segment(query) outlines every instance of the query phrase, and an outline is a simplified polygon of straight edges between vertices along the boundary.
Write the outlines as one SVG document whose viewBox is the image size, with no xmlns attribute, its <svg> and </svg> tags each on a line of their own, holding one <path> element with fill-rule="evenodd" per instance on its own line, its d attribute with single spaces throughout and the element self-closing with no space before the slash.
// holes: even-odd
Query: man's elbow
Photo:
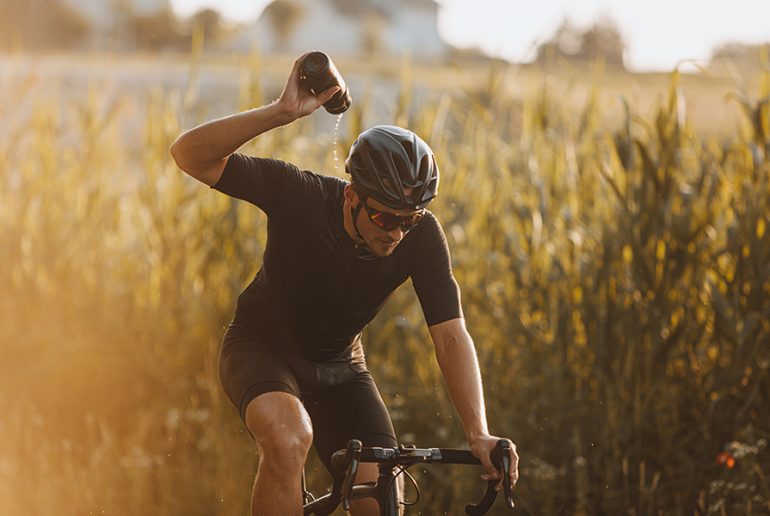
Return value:
<svg viewBox="0 0 770 516">
<path fill-rule="evenodd" d="M 176 164 L 180 169 L 189 174 L 184 162 L 184 154 L 182 150 L 182 146 L 180 143 L 180 138 L 177 138 L 172 144 L 169 149 L 170 154 Z"/>
<path fill-rule="evenodd" d="M 450 355 L 461 345 L 463 340 L 459 334 L 452 332 L 445 332 L 433 338 L 435 352 L 437 356 L 442 357 Z"/>
</svg>

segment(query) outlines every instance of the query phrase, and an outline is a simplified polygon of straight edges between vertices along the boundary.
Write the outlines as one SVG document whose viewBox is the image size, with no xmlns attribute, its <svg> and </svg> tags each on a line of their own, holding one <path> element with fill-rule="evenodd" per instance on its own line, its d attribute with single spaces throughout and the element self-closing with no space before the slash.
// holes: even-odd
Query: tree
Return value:
<svg viewBox="0 0 770 516">
<path fill-rule="evenodd" d="M 0 0 L 0 48 L 9 49 L 16 45 L 28 50 L 70 49 L 76 47 L 86 36 L 89 28 L 88 24 L 80 15 L 61 0 L 33 0 L 22 2 L 15 0 Z"/>
<path fill-rule="evenodd" d="M 153 14 L 145 15 L 134 15 L 129 21 L 132 28 L 134 39 L 134 43 L 138 48 L 148 50 L 156 50 L 180 44 L 182 39 L 176 18 L 170 9 L 165 9 Z"/>
<path fill-rule="evenodd" d="M 285 44 L 288 40 L 298 23 L 304 15 L 304 8 L 299 4 L 292 0 L 278 0 L 268 5 L 264 11 L 276 35 L 277 41 L 281 44 Z"/>
<path fill-rule="evenodd" d="M 580 49 L 576 56 L 579 60 L 592 62 L 599 60 L 604 61 L 607 65 L 618 68 L 624 68 L 623 57 L 625 45 L 619 30 L 615 22 L 608 18 L 603 18 L 593 24 L 589 29 L 582 33 L 581 38 Z"/>
<path fill-rule="evenodd" d="M 204 37 L 206 42 L 214 42 L 220 39 L 223 33 L 222 20 L 221 14 L 217 11 L 210 8 L 206 8 L 195 13 L 192 17 L 192 21 L 193 27 L 200 27 L 203 31 Z"/>
<path fill-rule="evenodd" d="M 552 65 L 561 60 L 565 60 L 575 63 L 586 63 L 600 60 L 610 66 L 618 68 L 624 68 L 623 56 L 625 48 L 625 44 L 616 23 L 608 18 L 601 18 L 586 30 L 580 30 L 567 20 L 563 21 L 552 38 L 539 46 L 536 61 L 541 64 Z"/>
</svg>

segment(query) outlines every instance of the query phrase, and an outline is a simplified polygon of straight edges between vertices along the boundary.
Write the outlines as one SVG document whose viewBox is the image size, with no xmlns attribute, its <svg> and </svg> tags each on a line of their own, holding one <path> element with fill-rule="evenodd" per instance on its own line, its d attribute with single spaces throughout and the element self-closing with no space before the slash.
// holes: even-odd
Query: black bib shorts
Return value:
<svg viewBox="0 0 770 516">
<path fill-rule="evenodd" d="M 390 416 L 365 362 L 360 341 L 354 346 L 353 351 L 341 357 L 323 362 L 313 362 L 279 347 L 263 343 L 247 328 L 231 323 L 224 337 L 220 357 L 220 378 L 227 396 L 238 409 L 244 423 L 246 407 L 252 400 L 263 393 L 279 391 L 291 394 L 301 400 L 312 421 L 315 447 L 319 457 L 331 473 L 330 459 L 333 452 L 346 446 L 350 439 L 357 438 L 366 446 L 396 447 L 397 442 Z"/>
</svg>

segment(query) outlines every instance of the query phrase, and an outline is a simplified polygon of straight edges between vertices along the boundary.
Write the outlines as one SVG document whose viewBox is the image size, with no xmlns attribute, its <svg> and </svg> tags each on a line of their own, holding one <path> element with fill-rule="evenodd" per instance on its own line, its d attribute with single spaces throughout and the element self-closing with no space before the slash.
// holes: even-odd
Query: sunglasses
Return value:
<svg viewBox="0 0 770 516">
<path fill-rule="evenodd" d="M 361 197 L 362 202 L 370 221 L 378 227 L 386 231 L 391 231 L 397 228 L 401 228 L 404 233 L 411 229 L 420 221 L 426 210 L 421 210 L 413 214 L 402 216 L 372 208 L 367 205 L 366 198 Z"/>
</svg>

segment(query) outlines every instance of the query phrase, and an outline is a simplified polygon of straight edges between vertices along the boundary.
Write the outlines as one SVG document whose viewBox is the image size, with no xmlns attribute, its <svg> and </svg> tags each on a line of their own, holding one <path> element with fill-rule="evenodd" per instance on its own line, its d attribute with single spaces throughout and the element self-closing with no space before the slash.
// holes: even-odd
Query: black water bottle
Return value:
<svg viewBox="0 0 770 516">
<path fill-rule="evenodd" d="M 308 54 L 302 61 L 300 69 L 300 81 L 306 85 L 310 92 L 316 95 L 334 86 L 339 86 L 340 90 L 329 100 L 323 105 L 330 114 L 340 114 L 347 110 L 352 101 L 350 93 L 342 77 L 332 61 L 324 52 L 315 51 Z"/>
</svg>

